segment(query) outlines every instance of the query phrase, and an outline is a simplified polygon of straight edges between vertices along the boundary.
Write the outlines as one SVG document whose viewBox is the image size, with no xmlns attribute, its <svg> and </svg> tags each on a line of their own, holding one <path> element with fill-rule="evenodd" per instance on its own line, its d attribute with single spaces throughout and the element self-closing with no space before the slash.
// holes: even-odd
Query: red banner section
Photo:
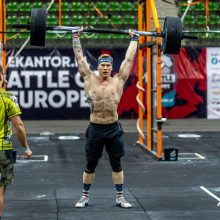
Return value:
<svg viewBox="0 0 220 220">
<path fill-rule="evenodd" d="M 169 119 L 180 118 L 196 117 L 201 118 L 206 118 L 207 114 L 207 100 L 206 96 L 207 92 L 206 85 L 207 80 L 206 77 L 206 49 L 192 48 L 182 48 L 179 54 L 174 56 L 168 55 L 163 55 L 162 60 L 162 81 L 163 95 L 162 99 L 163 109 L 163 116 Z M 124 91 L 121 102 L 119 105 L 118 111 L 120 116 L 126 118 L 134 118 L 138 117 L 138 105 L 136 99 L 138 92 L 136 85 L 137 77 L 134 73 L 137 73 L 137 68 L 135 71 L 136 65 L 134 67 L 130 77 Z M 144 93 L 144 105 L 146 106 L 146 96 Z M 145 113 L 145 119 L 146 117 L 146 111 Z M 144 79 L 147 77 L 143 77 Z"/>
<path fill-rule="evenodd" d="M 192 48 L 181 48 L 180 54 L 173 56 L 174 63 L 173 68 L 173 72 L 176 73 L 176 81 L 173 87 L 173 95 L 175 96 L 173 106 L 169 106 L 163 105 L 163 113 L 166 118 L 186 118 L 191 117 L 206 118 L 207 114 L 207 97 L 206 99 L 207 90 L 206 59 L 206 49 Z M 163 100 L 166 95 L 166 90 L 163 94 Z"/>
</svg>

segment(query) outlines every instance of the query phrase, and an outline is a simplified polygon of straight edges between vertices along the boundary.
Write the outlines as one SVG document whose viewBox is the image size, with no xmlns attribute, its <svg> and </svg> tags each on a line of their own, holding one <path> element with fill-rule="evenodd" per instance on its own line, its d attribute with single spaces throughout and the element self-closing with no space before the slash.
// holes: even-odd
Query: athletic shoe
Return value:
<svg viewBox="0 0 220 220">
<path fill-rule="evenodd" d="M 131 204 L 126 201 L 124 197 L 118 197 L 117 199 L 116 197 L 116 202 L 117 206 L 119 206 L 123 208 L 130 208 L 133 206 Z"/>
<path fill-rule="evenodd" d="M 86 197 L 82 196 L 80 199 L 75 205 L 76 208 L 82 208 L 88 205 L 89 199 L 90 198 Z"/>
</svg>

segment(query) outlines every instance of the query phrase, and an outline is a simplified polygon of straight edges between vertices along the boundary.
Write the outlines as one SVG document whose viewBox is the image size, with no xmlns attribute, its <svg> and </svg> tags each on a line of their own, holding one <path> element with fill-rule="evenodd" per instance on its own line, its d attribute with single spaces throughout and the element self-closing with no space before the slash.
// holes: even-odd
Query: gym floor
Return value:
<svg viewBox="0 0 220 220">
<path fill-rule="evenodd" d="M 81 181 L 85 163 L 84 154 L 84 145 L 85 141 L 84 134 L 88 121 L 25 121 L 29 144 L 33 151 L 34 155 L 30 160 L 24 160 L 20 158 L 22 152 L 16 139 L 14 139 L 14 147 L 18 150 L 17 161 L 15 165 L 15 173 L 14 184 L 8 187 L 6 194 L 6 202 L 3 220 L 87 220 L 160 220 L 207 220 L 220 220 L 220 214 L 220 178 L 220 120 L 183 119 L 185 120 L 169 120 L 164 124 L 163 141 L 163 147 L 176 147 L 179 151 L 178 161 L 158 161 L 149 156 L 139 147 L 135 146 L 138 136 L 136 128 L 136 121 L 121 121 L 125 131 L 125 145 L 126 155 L 122 161 L 125 177 L 125 184 L 124 191 L 126 199 L 134 205 L 131 209 L 123 209 L 115 206 L 115 190 L 111 178 L 111 170 L 107 155 L 105 151 L 96 170 L 96 179 L 90 191 L 90 202 L 88 207 L 79 210 L 73 206 L 81 196 L 82 188 Z"/>
</svg>

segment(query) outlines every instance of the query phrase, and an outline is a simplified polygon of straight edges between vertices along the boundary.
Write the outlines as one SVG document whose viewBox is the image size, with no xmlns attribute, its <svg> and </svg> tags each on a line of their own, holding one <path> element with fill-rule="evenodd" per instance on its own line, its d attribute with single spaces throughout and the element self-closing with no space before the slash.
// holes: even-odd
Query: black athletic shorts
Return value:
<svg viewBox="0 0 220 220">
<path fill-rule="evenodd" d="M 93 123 L 91 122 L 86 131 L 86 147 L 85 145 L 86 157 L 87 161 L 95 161 L 99 160 L 102 156 L 104 145 L 110 158 L 113 157 L 120 157 L 124 156 L 124 151 L 123 134 L 124 132 L 122 127 L 120 123 L 119 122 L 115 122 L 110 124 L 99 124 Z"/>
</svg>

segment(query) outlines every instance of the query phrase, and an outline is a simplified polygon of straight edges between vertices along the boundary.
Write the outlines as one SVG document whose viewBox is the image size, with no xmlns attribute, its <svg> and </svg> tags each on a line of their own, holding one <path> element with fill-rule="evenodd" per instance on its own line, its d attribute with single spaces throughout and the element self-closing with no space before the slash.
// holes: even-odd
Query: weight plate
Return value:
<svg viewBox="0 0 220 220">
<path fill-rule="evenodd" d="M 30 45 L 35 46 L 45 46 L 46 30 L 47 12 L 47 10 L 42 8 L 35 8 L 31 10 L 31 14 L 30 29 Z"/>
<path fill-rule="evenodd" d="M 164 22 L 163 33 L 163 53 L 166 54 L 178 54 L 180 50 L 181 47 L 182 35 L 183 28 L 182 27 L 181 19 L 177 17 L 166 17 Z"/>
</svg>

